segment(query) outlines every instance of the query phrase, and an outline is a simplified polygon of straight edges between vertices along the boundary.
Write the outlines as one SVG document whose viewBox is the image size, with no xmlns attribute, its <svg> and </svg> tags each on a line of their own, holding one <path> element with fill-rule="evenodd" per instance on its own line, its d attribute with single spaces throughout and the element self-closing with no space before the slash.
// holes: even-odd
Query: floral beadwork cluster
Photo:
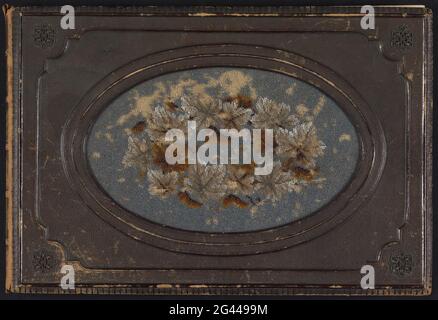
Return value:
<svg viewBox="0 0 438 320">
<path fill-rule="evenodd" d="M 241 208 L 249 208 L 254 212 L 259 206 L 269 203 L 276 204 L 287 193 L 298 192 L 306 185 L 315 181 L 318 171 L 316 159 L 324 154 L 325 145 L 318 137 L 316 128 L 312 121 L 301 121 L 292 111 L 289 105 L 271 100 L 265 97 L 260 97 L 254 101 L 248 97 L 238 96 L 213 101 L 191 96 L 183 96 L 176 101 L 168 101 L 162 105 L 156 106 L 149 115 L 130 129 L 127 144 L 127 149 L 122 161 L 125 168 L 135 168 L 147 182 L 149 194 L 165 199 L 174 195 L 184 204 L 191 208 L 198 208 L 204 205 L 219 204 L 225 207 L 234 206 Z M 273 145 L 274 167 L 269 175 L 254 175 L 255 163 L 247 164 L 208 165 L 188 163 L 169 165 L 165 157 L 165 150 L 170 143 L 165 140 L 166 132 L 171 129 L 186 130 L 188 120 L 195 120 L 199 129 L 210 128 L 217 132 L 221 129 L 273 129 Z M 252 143 L 259 143 L 263 151 L 264 140 L 262 135 L 260 141 L 252 141 Z"/>
</svg>

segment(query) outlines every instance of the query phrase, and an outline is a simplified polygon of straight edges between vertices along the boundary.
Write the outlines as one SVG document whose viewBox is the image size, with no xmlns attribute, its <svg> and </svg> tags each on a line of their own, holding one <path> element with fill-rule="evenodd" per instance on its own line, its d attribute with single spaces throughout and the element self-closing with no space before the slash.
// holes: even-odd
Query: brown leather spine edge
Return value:
<svg viewBox="0 0 438 320">
<path fill-rule="evenodd" d="M 13 180 L 13 85 L 14 81 L 13 76 L 13 41 L 12 37 L 13 31 L 13 16 L 14 8 L 6 5 L 3 8 L 6 24 L 7 42 L 6 46 L 7 46 L 6 54 L 7 58 L 7 89 L 6 104 L 7 108 L 6 123 L 6 196 L 5 194 L 6 202 L 6 269 L 5 286 L 6 292 L 12 292 L 14 284 L 13 281 L 13 241 Z"/>
</svg>

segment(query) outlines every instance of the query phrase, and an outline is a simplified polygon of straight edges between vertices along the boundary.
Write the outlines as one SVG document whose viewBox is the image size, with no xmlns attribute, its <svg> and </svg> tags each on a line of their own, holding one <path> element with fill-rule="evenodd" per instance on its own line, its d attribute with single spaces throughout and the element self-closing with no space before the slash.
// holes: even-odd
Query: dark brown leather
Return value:
<svg viewBox="0 0 438 320">
<path fill-rule="evenodd" d="M 75 293 L 202 294 L 378 294 L 392 295 L 429 294 L 431 289 L 431 80 L 431 14 L 426 8 L 376 7 L 376 29 L 361 30 L 359 8 L 338 7 L 298 8 L 242 8 L 76 8 L 76 30 L 61 30 L 59 8 L 8 8 L 7 13 L 9 43 L 8 58 L 8 220 L 7 290 L 11 292 L 60 293 L 61 265 L 73 265 L 75 272 Z M 175 70 L 215 66 L 229 66 L 259 68 L 288 74 L 318 87 L 338 103 L 355 126 L 361 141 L 361 156 L 351 183 L 324 208 L 302 221 L 271 229 L 241 233 L 208 233 L 182 230 L 160 225 L 135 215 L 119 206 L 98 187 L 89 172 L 84 146 L 90 126 L 112 99 L 141 81 Z M 360 286 L 362 265 L 373 265 L 376 273 L 376 289 L 364 291 Z"/>
</svg>

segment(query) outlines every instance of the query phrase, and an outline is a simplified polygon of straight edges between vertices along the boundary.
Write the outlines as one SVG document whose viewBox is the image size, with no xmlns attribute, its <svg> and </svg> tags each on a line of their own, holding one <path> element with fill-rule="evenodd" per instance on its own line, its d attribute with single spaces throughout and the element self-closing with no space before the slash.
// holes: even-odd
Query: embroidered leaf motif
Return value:
<svg viewBox="0 0 438 320">
<path fill-rule="evenodd" d="M 123 164 L 125 168 L 131 167 L 135 167 L 143 173 L 145 173 L 148 167 L 147 141 L 144 139 L 135 138 L 130 136 L 128 138 L 128 147 L 127 151 L 122 160 L 122 164 Z"/>
<path fill-rule="evenodd" d="M 223 197 L 226 191 L 226 188 L 223 182 L 226 171 L 224 165 L 211 166 L 213 165 L 202 165 L 199 164 L 195 165 L 191 165 L 188 170 L 187 176 L 184 180 L 185 189 L 189 194 L 202 202 L 205 202 L 210 199 L 217 199 Z"/>
<path fill-rule="evenodd" d="M 208 102 L 203 102 L 199 100 L 196 100 L 187 96 L 183 96 L 181 99 L 181 107 L 184 112 L 192 119 L 196 122 L 198 128 L 207 128 L 217 126 L 220 122 L 221 119 L 218 116 L 219 107 L 216 103 Z"/>
<path fill-rule="evenodd" d="M 219 103 L 221 111 L 219 113 L 219 117 L 222 121 L 221 127 L 226 128 L 231 128 L 240 129 L 246 125 L 251 118 L 252 112 L 250 109 L 246 109 L 239 107 L 238 103 L 235 99 L 235 101 L 222 103 L 222 102 Z"/>
<path fill-rule="evenodd" d="M 296 166 L 291 169 L 291 170 L 293 173 L 295 178 L 299 179 L 300 180 L 304 180 L 309 182 L 312 181 L 317 173 L 317 170 L 313 169 L 304 168 L 302 167 Z"/>
<path fill-rule="evenodd" d="M 276 148 L 276 153 L 281 156 L 294 159 L 299 163 L 303 163 L 304 165 L 315 166 L 315 157 L 322 156 L 326 147 L 324 143 L 318 139 L 315 128 L 312 122 L 308 122 L 299 125 L 290 131 L 281 128 L 276 134 L 276 141 L 278 145 Z"/>
<path fill-rule="evenodd" d="M 288 192 L 300 193 L 304 185 L 318 181 L 314 178 L 318 173 L 315 159 L 324 153 L 325 145 L 318 138 L 316 129 L 312 122 L 299 123 L 296 116 L 292 114 L 290 106 L 261 97 L 253 104 L 250 98 L 239 95 L 208 103 L 193 96 L 182 96 L 180 106 L 171 101 L 164 101 L 164 106 L 158 106 L 143 120 L 137 122 L 129 131 L 127 149 L 122 161 L 123 166 L 137 168 L 142 176 L 147 173 L 148 188 L 151 195 L 164 199 L 175 194 L 180 202 L 190 208 L 198 208 L 212 201 L 221 202 L 224 207 L 248 208 L 253 214 L 259 207 L 271 202 L 275 204 Z M 171 129 L 180 129 L 186 132 L 188 120 L 195 120 L 198 129 L 211 128 L 220 134 L 219 129 L 227 129 L 260 128 L 262 132 L 261 138 L 252 137 L 253 148 L 257 143 L 263 151 L 265 146 L 264 133 L 266 128 L 274 129 L 274 158 L 275 164 L 271 174 L 263 176 L 254 176 L 255 163 L 232 165 L 188 165 L 188 152 L 186 144 L 186 163 L 170 165 L 165 158 L 166 149 L 170 142 L 165 140 L 166 132 Z M 239 145 L 239 152 L 243 152 L 243 146 Z"/>
<path fill-rule="evenodd" d="M 253 173 L 255 168 L 249 168 L 248 165 L 230 165 L 227 172 L 226 181 L 226 185 L 229 193 L 236 194 L 241 194 L 248 195 L 253 193 L 254 185 L 253 187 L 254 179 Z"/>
<path fill-rule="evenodd" d="M 158 166 L 165 172 L 169 172 L 173 171 L 180 172 L 185 171 L 188 167 L 187 160 L 186 163 L 180 164 L 169 164 L 166 160 L 165 154 L 167 146 L 163 144 L 159 143 L 154 143 L 151 148 L 153 164 L 157 165 Z"/>
<path fill-rule="evenodd" d="M 153 195 L 157 196 L 163 199 L 167 198 L 170 195 L 176 193 L 177 189 L 178 179 L 178 174 L 175 172 L 164 173 L 159 170 L 151 170 L 147 173 L 149 185 L 149 193 Z"/>
<path fill-rule="evenodd" d="M 290 111 L 290 106 L 283 103 L 279 104 L 267 98 L 259 98 L 256 103 L 255 108 L 255 113 L 251 120 L 255 128 L 268 129 L 274 129 L 281 128 L 290 129 L 297 125 L 298 121 L 295 115 L 292 115 Z"/>
<path fill-rule="evenodd" d="M 165 143 L 165 136 L 168 130 L 177 129 L 186 130 L 187 120 L 183 115 L 177 115 L 174 113 L 170 112 L 165 108 L 161 106 L 155 108 L 155 110 L 152 115 L 148 120 L 148 126 L 147 131 L 151 140 L 156 142 Z"/>
<path fill-rule="evenodd" d="M 241 95 L 237 95 L 237 96 L 228 97 L 223 100 L 226 102 L 231 102 L 235 101 L 237 102 L 239 107 L 252 109 L 252 100 L 250 97 Z"/>
<path fill-rule="evenodd" d="M 298 183 L 295 179 L 292 178 L 290 173 L 282 170 L 281 164 L 278 162 L 274 164 L 272 172 L 268 175 L 264 175 L 256 176 L 256 187 L 258 192 L 274 203 L 279 201 L 286 192 L 293 190 L 294 185 Z"/>
</svg>

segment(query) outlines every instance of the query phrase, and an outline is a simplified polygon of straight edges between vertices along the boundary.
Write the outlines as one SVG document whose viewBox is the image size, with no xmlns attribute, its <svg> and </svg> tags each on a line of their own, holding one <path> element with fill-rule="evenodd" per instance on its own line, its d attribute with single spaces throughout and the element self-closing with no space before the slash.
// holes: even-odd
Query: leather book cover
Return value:
<svg viewBox="0 0 438 320">
<path fill-rule="evenodd" d="M 7 280 L 6 291 L 15 293 L 189 295 L 427 295 L 431 293 L 432 202 L 431 198 L 432 100 L 432 49 L 431 12 L 423 6 L 374 6 L 365 12 L 359 7 L 144 7 L 143 8 L 70 7 L 4 7 L 7 23 Z"/>
</svg>

